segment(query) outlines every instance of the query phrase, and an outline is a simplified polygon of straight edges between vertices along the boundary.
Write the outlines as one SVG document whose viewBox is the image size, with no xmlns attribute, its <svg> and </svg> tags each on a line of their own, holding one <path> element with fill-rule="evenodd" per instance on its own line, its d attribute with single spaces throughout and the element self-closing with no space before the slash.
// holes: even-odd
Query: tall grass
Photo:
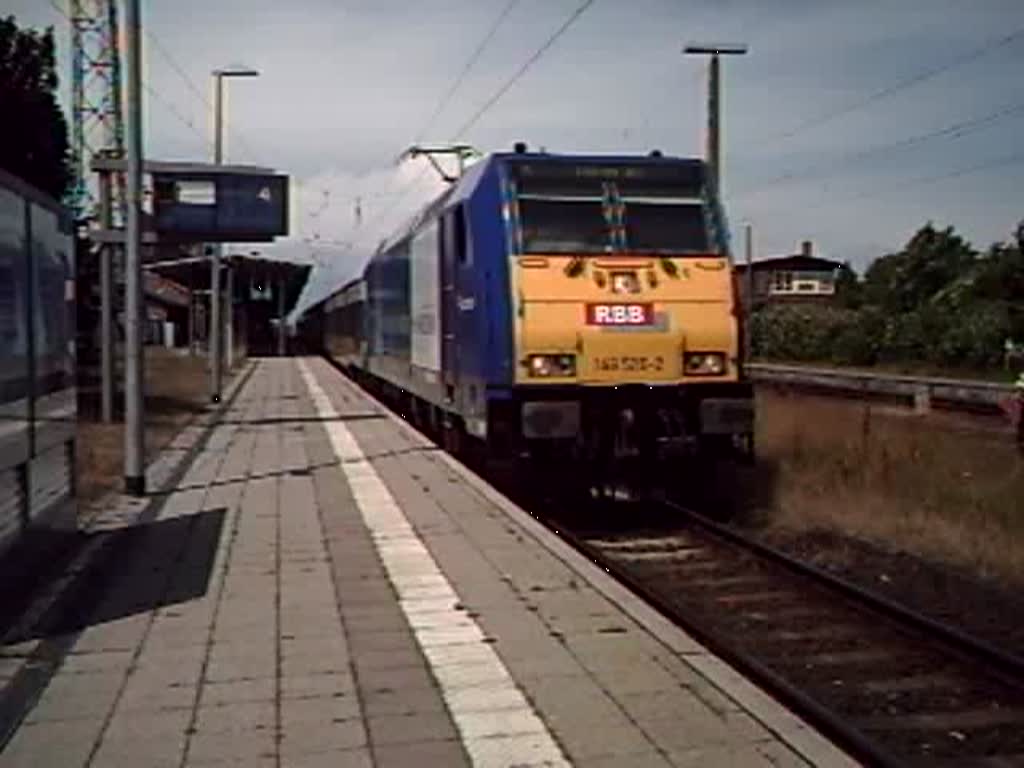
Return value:
<svg viewBox="0 0 1024 768">
<path fill-rule="evenodd" d="M 156 347 L 150 347 L 146 349 L 145 374 L 145 442 L 147 463 L 155 459 L 178 432 L 195 414 L 205 408 L 209 398 L 207 364 L 205 357 L 178 354 Z M 115 422 L 108 424 L 99 421 L 99 391 L 98 376 L 90 389 L 80 388 L 79 393 L 79 416 L 76 456 L 79 498 L 84 512 L 88 512 L 88 506 L 122 483 L 124 430 L 121 413 L 123 398 L 120 394 L 115 397 Z"/>
<path fill-rule="evenodd" d="M 921 416 L 893 407 L 761 390 L 758 395 L 757 449 L 773 480 L 765 514 L 772 525 L 795 530 L 830 530 L 850 534 L 890 547 L 963 566 L 987 576 L 1024 583 L 1024 457 L 1018 452 L 1009 429 L 942 414 Z"/>
</svg>

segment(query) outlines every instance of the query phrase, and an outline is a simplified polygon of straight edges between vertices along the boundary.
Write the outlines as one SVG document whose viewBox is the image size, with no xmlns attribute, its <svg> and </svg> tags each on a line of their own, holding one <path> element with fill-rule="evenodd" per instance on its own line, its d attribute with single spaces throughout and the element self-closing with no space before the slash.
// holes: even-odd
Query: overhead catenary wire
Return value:
<svg viewBox="0 0 1024 768">
<path fill-rule="evenodd" d="M 460 71 L 442 97 L 424 125 L 417 133 L 414 143 L 418 143 L 441 114 L 494 39 L 500 29 L 520 0 L 509 0 L 495 19 Z M 425 167 L 393 195 L 391 204 L 380 210 L 363 226 L 368 229 L 392 212 L 422 180 L 429 168 Z M 381 197 L 390 197 L 396 176 L 392 177 Z"/>
<path fill-rule="evenodd" d="M 1017 102 L 981 116 L 958 121 L 937 129 L 907 137 L 885 144 L 845 153 L 825 163 L 810 166 L 801 170 L 784 173 L 739 193 L 738 198 L 746 198 L 785 183 L 813 178 L 824 171 L 878 155 L 911 148 L 938 139 L 958 139 L 991 127 L 1007 119 L 1024 117 L 1024 102 Z"/>
<path fill-rule="evenodd" d="M 968 51 L 949 62 L 922 71 L 828 112 L 809 119 L 764 141 L 784 141 L 812 128 L 815 128 L 913 87 L 933 79 L 943 74 L 973 62 L 1024 37 L 1024 27 L 1007 34 L 1000 35 Z"/>
<path fill-rule="evenodd" d="M 930 68 L 903 79 L 834 110 L 807 120 L 781 133 L 768 137 L 765 142 L 785 140 L 805 131 L 845 116 L 978 60 L 1023 38 L 1024 27 L 997 36 L 944 64 Z M 821 164 L 827 167 L 841 166 L 854 160 L 906 149 L 940 138 L 959 138 L 991 126 L 1003 120 L 1024 115 L 1024 104 L 1011 104 L 979 117 L 972 118 L 883 145 L 846 153 L 830 163 Z M 1004 165 L 1015 165 L 1024 160 L 1024 156 L 1012 155 L 1007 157 L 943 173 L 914 178 L 907 181 L 886 186 L 883 192 L 907 189 L 989 171 Z M 802 171 L 788 172 L 740 193 L 739 198 L 746 198 L 786 182 L 800 179 L 820 173 L 823 166 L 813 166 Z M 880 193 L 877 188 L 872 188 L 845 200 L 851 202 L 872 198 Z M 804 210 L 817 210 L 829 203 L 824 197 L 811 204 Z"/>
<path fill-rule="evenodd" d="M 441 97 L 422 127 L 416 132 L 413 144 L 420 143 L 462 85 L 514 8 L 519 4 L 520 0 L 509 0 L 498 15 L 450 85 Z M 411 191 L 411 187 L 420 181 L 424 175 L 425 169 L 405 187 L 395 193 L 393 203 L 371 218 L 365 225 L 361 223 L 357 226 L 370 227 L 388 213 Z M 364 200 L 378 198 L 390 198 L 397 178 L 391 177 L 381 194 L 371 197 L 361 196 Z"/>
<path fill-rule="evenodd" d="M 173 103 L 154 88 L 148 84 L 144 84 L 143 88 L 150 97 L 165 108 L 169 113 L 183 125 L 190 129 L 198 138 L 203 145 L 205 152 L 212 151 L 213 144 L 207 136 L 195 125 L 193 121 L 181 112 Z"/>
<path fill-rule="evenodd" d="M 573 12 L 515 73 L 455 132 L 456 136 L 463 135 L 489 112 L 504 96 L 529 70 L 568 30 L 597 0 L 585 0 Z"/>
<path fill-rule="evenodd" d="M 1018 152 L 955 170 L 911 179 L 901 182 L 887 185 L 880 189 L 876 187 L 846 198 L 846 202 L 852 202 L 880 197 L 891 192 L 904 190 L 929 184 L 935 184 L 972 175 L 997 168 L 1001 169 L 1024 164 L 1024 152 Z M 823 199 L 804 208 L 803 210 L 814 210 L 822 207 L 829 202 Z"/>
<path fill-rule="evenodd" d="M 585 0 L 570 15 L 544 42 L 507 81 L 502 84 L 484 103 L 454 134 L 453 141 L 466 132 L 497 104 L 500 100 L 544 55 L 597 0 Z M 407 196 L 414 186 L 420 182 L 429 169 L 425 168 L 404 186 L 394 203 L 382 213 L 389 213 Z M 503 12 L 499 22 L 507 15 Z M 380 214 L 372 220 L 380 220 Z"/>
<path fill-rule="evenodd" d="M 213 105 L 210 99 L 177 61 L 168 49 L 152 31 L 147 28 L 142 31 L 152 44 L 154 48 L 206 109 L 212 112 Z M 229 127 L 228 132 L 254 160 L 258 160 L 258 155 L 243 135 L 237 128 Z"/>
<path fill-rule="evenodd" d="M 454 96 L 496 35 L 503 23 L 519 3 L 521 0 L 509 0 L 469 58 L 448 89 L 439 100 L 436 106 L 423 126 L 417 133 L 414 143 L 418 144 L 422 140 Z"/>
</svg>

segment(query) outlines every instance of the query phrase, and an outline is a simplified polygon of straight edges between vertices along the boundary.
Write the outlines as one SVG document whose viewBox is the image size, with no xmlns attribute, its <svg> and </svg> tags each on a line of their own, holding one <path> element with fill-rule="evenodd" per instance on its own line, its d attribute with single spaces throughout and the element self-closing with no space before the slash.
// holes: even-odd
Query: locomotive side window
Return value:
<svg viewBox="0 0 1024 768">
<path fill-rule="evenodd" d="M 464 206 L 460 205 L 454 209 L 453 216 L 454 235 L 457 263 L 463 266 L 469 266 L 472 261 L 472 257 L 468 242 L 465 210 Z"/>
</svg>

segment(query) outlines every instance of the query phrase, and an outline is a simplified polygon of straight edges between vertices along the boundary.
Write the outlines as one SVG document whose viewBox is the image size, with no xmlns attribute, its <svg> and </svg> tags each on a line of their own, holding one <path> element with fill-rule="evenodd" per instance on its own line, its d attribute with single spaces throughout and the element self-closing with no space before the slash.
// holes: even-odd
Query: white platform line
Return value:
<svg viewBox="0 0 1024 768">
<path fill-rule="evenodd" d="M 485 636 L 476 622 L 458 607 L 460 599 L 343 422 L 337 420 L 338 414 L 305 361 L 299 360 L 299 368 L 319 416 L 325 420 L 325 427 L 363 520 L 367 526 L 399 600 L 399 604 L 439 684 L 444 699 L 474 766 L 485 768 L 506 768 L 510 766 L 567 766 L 571 765 L 494 650 L 484 641 Z"/>
</svg>

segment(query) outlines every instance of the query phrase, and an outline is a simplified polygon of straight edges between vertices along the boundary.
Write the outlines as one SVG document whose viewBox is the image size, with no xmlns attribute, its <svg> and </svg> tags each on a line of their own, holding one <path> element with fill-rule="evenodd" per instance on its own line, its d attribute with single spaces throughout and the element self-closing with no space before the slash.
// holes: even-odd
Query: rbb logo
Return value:
<svg viewBox="0 0 1024 768">
<path fill-rule="evenodd" d="M 587 304 L 587 324 L 592 325 L 634 326 L 643 325 L 650 325 L 653 320 L 653 308 L 651 304 Z"/>
</svg>

